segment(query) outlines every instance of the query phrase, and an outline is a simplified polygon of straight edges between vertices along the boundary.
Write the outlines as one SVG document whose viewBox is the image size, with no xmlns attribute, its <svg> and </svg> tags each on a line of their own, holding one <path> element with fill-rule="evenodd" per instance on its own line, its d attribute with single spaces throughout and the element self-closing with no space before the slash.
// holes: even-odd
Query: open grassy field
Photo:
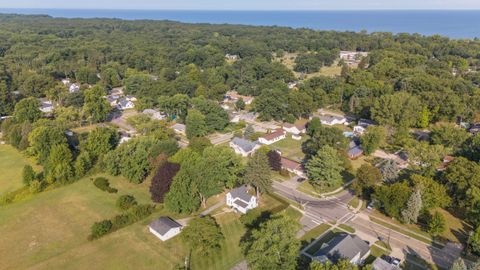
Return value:
<svg viewBox="0 0 480 270">
<path fill-rule="evenodd" d="M 109 218 L 120 212 L 115 207 L 116 199 L 123 194 L 133 194 L 140 203 L 149 203 L 148 182 L 138 185 L 129 183 L 121 177 L 113 177 L 104 175 L 110 180 L 111 186 L 119 190 L 118 194 L 110 194 L 102 191 L 95 187 L 88 177 L 66 186 L 37 194 L 31 198 L 8 205 L 0 209 L 0 269 L 173 269 L 183 264 L 189 251 L 178 236 L 166 242 L 162 242 L 148 231 L 147 226 L 151 220 L 163 215 L 168 215 L 178 219 L 183 216 L 168 213 L 159 206 L 157 211 L 149 218 L 94 241 L 87 240 L 92 223 Z M 197 256 L 193 254 L 190 259 L 191 269 L 229 269 L 243 258 L 238 242 L 245 232 L 244 226 L 240 223 L 238 213 L 220 213 L 215 216 L 226 238 L 222 248 L 212 256 Z M 283 203 L 268 195 L 263 195 L 260 201 L 261 208 L 266 210 L 283 207 Z M 215 196 L 207 202 L 210 205 L 222 199 L 222 196 Z M 297 213 L 291 209 L 288 214 L 297 218 Z"/>
<path fill-rule="evenodd" d="M 4 193 L 12 191 L 22 187 L 22 170 L 24 166 L 28 164 L 33 166 L 35 170 L 39 171 L 40 170 L 39 166 L 35 166 L 34 161 L 25 157 L 16 149 L 9 145 L 0 145 L 0 195 Z"/>
<path fill-rule="evenodd" d="M 332 77 L 339 76 L 341 73 L 341 69 L 343 69 L 339 66 L 337 61 L 335 61 L 332 66 L 327 67 L 323 67 L 317 72 L 304 75 L 304 79 L 307 79 L 312 77 L 321 76 L 319 75 Z M 298 55 L 298 53 L 284 53 L 283 57 L 279 58 L 275 58 L 275 60 L 283 64 L 288 68 L 294 72 L 295 76 L 298 78 L 300 78 L 302 74 L 298 72 L 293 71 L 294 67 L 295 67 L 295 60 Z"/>
<path fill-rule="evenodd" d="M 295 161 L 300 162 L 302 161 L 305 155 L 304 154 L 301 147 L 303 142 L 307 140 L 309 136 L 305 135 L 304 135 L 301 140 L 296 140 L 292 139 L 290 134 L 287 134 L 287 135 L 286 139 L 281 140 L 271 145 L 272 150 L 273 149 L 277 149 L 282 152 L 282 156 Z"/>
</svg>

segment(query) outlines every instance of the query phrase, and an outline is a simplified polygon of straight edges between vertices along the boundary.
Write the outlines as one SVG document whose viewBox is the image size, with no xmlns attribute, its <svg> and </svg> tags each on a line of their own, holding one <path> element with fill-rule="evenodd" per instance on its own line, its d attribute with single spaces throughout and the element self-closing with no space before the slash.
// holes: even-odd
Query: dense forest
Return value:
<svg viewBox="0 0 480 270">
<path fill-rule="evenodd" d="M 1 15 L 0 21 L 0 115 L 11 115 L 15 103 L 25 97 L 49 97 L 64 104 L 80 108 L 83 104 L 83 94 L 65 95 L 58 89 L 59 79 L 69 77 L 83 84 L 100 84 L 108 88 L 125 84 L 127 93 L 137 95 L 145 106 L 158 105 L 160 96 L 186 95 L 190 97 L 203 96 L 209 99 L 221 99 L 227 90 L 234 89 L 243 94 L 259 96 L 254 108 L 265 119 L 283 119 L 290 115 L 300 117 L 321 106 L 330 105 L 366 118 L 371 118 L 382 124 L 416 126 L 418 112 L 424 111 L 429 115 L 427 122 L 457 119 L 475 120 L 480 105 L 479 92 L 480 74 L 476 72 L 480 58 L 480 42 L 475 40 L 450 40 L 446 37 L 382 33 L 362 33 L 323 31 L 277 27 L 257 27 L 201 24 L 192 25 L 166 21 L 128 21 L 109 19 L 55 19 L 45 16 Z M 296 69 L 309 71 L 308 65 L 330 64 L 332 57 L 340 50 L 367 51 L 369 55 L 355 70 L 344 68 L 341 78 L 313 77 L 302 82 L 301 91 L 289 91 L 287 83 L 296 80 L 292 72 L 273 58 L 286 52 L 299 52 Z M 230 64 L 225 60 L 225 54 L 238 55 L 241 60 Z"/>
</svg>

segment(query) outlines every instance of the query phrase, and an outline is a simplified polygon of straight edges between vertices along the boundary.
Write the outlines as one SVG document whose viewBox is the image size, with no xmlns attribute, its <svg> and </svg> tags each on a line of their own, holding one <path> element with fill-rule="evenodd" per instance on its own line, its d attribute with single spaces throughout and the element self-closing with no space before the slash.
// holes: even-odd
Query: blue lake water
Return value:
<svg viewBox="0 0 480 270">
<path fill-rule="evenodd" d="M 416 11 L 403 10 L 399 11 L 388 11 L 384 10 L 374 11 L 184 11 L 162 10 L 79 10 L 57 9 L 0 9 L 0 13 L 39 14 L 46 14 L 54 17 L 77 18 L 116 18 L 132 20 L 146 19 L 153 20 L 171 20 L 189 23 L 238 24 L 252 25 L 283 26 L 298 28 L 309 28 L 319 30 L 357 31 L 365 30 L 369 32 L 383 31 L 397 33 L 419 33 L 425 35 L 439 34 L 453 38 L 471 38 L 480 37 L 480 10 L 460 10 L 450 11 L 446 10 Z"/>
</svg>

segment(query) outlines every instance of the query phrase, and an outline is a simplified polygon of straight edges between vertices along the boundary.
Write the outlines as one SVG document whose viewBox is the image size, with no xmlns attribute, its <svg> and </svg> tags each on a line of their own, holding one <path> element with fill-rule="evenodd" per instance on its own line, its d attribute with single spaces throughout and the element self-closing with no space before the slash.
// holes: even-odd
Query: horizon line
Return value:
<svg viewBox="0 0 480 270">
<path fill-rule="evenodd" d="M 208 11 L 229 12 L 233 11 L 242 12 L 246 11 L 251 12 L 256 12 L 254 11 L 263 12 L 268 11 L 272 12 L 281 11 L 300 11 L 304 12 L 331 11 L 480 11 L 480 7 L 475 9 L 463 8 L 436 8 L 432 9 L 418 8 L 392 9 L 384 8 L 354 9 L 151 9 L 145 8 L 141 9 L 135 8 L 89 8 L 72 7 L 68 8 L 54 7 L 31 8 L 21 7 L 0 7 L 0 9 L 7 10 L 91 10 L 120 11 L 196 11 L 194 12 L 203 11 Z"/>
</svg>

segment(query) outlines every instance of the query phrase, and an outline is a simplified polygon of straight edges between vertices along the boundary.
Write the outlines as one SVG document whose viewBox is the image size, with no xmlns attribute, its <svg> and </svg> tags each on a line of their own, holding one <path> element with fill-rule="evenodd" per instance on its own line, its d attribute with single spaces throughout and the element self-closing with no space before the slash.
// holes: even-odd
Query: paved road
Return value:
<svg viewBox="0 0 480 270">
<path fill-rule="evenodd" d="M 315 198 L 300 192 L 287 183 L 274 182 L 273 188 L 276 193 L 283 196 L 304 206 L 304 215 L 301 220 L 303 233 L 322 223 L 330 221 L 337 221 L 337 223 L 345 223 L 354 228 L 359 236 L 373 244 L 380 236 L 390 243 L 393 250 L 393 256 L 403 259 L 408 254 L 415 254 L 444 268 L 449 268 L 451 264 L 459 255 L 460 249 L 451 245 L 443 249 L 436 248 L 418 240 L 384 227 L 369 220 L 368 214 L 364 213 L 355 214 L 349 211 L 347 204 L 353 197 L 352 193 L 345 191 L 333 197 L 323 199 Z"/>
</svg>

